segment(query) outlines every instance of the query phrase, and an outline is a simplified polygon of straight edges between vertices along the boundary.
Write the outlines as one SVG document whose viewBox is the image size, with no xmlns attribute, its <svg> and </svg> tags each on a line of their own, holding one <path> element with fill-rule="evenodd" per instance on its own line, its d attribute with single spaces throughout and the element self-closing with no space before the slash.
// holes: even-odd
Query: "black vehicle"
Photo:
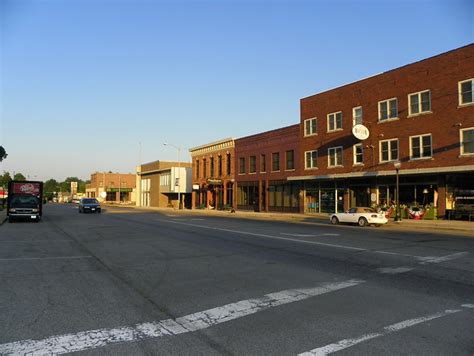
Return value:
<svg viewBox="0 0 474 356">
<path fill-rule="evenodd" d="M 82 198 L 79 203 L 79 213 L 89 213 L 87 212 L 93 213 L 98 212 L 96 213 L 101 213 L 101 208 L 100 204 L 97 199 L 93 198 Z"/>
<path fill-rule="evenodd" d="M 8 185 L 7 214 L 10 222 L 16 219 L 28 219 L 34 221 L 40 221 L 42 214 L 43 192 L 43 183 L 36 181 L 10 181 Z"/>
</svg>

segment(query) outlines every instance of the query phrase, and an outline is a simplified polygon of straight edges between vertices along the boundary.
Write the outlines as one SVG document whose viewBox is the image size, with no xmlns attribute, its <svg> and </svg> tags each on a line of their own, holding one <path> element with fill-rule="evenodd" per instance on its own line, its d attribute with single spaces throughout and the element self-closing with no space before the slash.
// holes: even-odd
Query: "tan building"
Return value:
<svg viewBox="0 0 474 356">
<path fill-rule="evenodd" d="M 178 207 L 178 201 L 181 201 L 181 207 L 191 207 L 191 198 L 192 184 L 191 179 L 192 175 L 191 168 L 191 163 L 185 162 L 179 162 L 161 161 L 159 160 L 138 166 L 136 177 L 137 194 L 136 205 L 146 207 Z"/>
<path fill-rule="evenodd" d="M 235 207 L 234 195 L 233 192 L 235 180 L 234 155 L 235 140 L 232 138 L 228 138 L 222 140 L 188 149 L 192 158 L 193 172 L 192 183 L 193 181 L 192 208 L 211 208 L 220 209 L 228 207 Z"/>
<path fill-rule="evenodd" d="M 135 202 L 135 195 L 134 193 L 136 181 L 135 174 L 127 174 L 107 172 L 96 172 L 91 175 L 91 183 L 86 185 L 86 197 L 91 197 L 96 198 L 100 201 L 115 202 Z"/>
</svg>

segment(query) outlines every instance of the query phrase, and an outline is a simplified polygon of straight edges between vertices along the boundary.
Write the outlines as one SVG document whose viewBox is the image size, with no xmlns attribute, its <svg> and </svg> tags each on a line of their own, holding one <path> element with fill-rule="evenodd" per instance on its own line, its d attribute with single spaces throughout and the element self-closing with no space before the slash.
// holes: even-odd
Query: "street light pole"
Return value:
<svg viewBox="0 0 474 356">
<path fill-rule="evenodd" d="M 181 185 L 180 174 L 181 176 L 180 163 L 180 154 L 181 148 L 175 145 L 168 143 L 164 143 L 165 146 L 170 146 L 175 148 L 176 150 L 177 148 L 178 156 L 178 184 L 175 183 L 175 188 L 177 185 L 178 189 L 178 211 L 181 207 L 180 192 Z"/>
<path fill-rule="evenodd" d="M 401 221 L 400 207 L 399 196 L 399 171 L 401 167 L 401 163 L 399 162 L 395 162 L 394 165 L 396 172 L 396 215 L 394 221 L 398 222 Z"/>
</svg>

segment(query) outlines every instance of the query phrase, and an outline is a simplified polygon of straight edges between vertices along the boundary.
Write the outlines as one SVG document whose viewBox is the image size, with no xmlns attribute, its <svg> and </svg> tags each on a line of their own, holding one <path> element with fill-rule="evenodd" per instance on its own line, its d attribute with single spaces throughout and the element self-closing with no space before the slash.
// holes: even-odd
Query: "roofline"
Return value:
<svg viewBox="0 0 474 356">
<path fill-rule="evenodd" d="M 413 62 L 382 72 L 375 74 L 350 82 L 315 93 L 304 97 L 300 99 L 300 101 L 322 94 L 328 92 L 363 81 L 372 78 L 395 71 L 399 70 L 406 67 L 422 62 L 426 61 L 431 60 L 437 57 L 446 55 L 449 53 L 455 52 L 457 51 L 474 45 L 474 43 L 469 43 L 469 44 L 444 52 L 435 55 L 430 57 L 426 58 Z"/>
<path fill-rule="evenodd" d="M 223 139 L 209 143 L 189 148 L 189 152 L 192 152 L 201 149 L 211 146 L 220 144 L 231 141 L 235 142 L 235 138 L 230 137 L 230 138 Z"/>
<path fill-rule="evenodd" d="M 281 130 L 300 126 L 300 123 L 296 123 L 298 124 L 294 124 L 287 126 L 266 131 L 259 133 L 254 134 L 238 138 L 236 141 L 239 140 L 251 138 L 253 137 L 262 135 L 267 134 L 272 132 Z"/>
</svg>

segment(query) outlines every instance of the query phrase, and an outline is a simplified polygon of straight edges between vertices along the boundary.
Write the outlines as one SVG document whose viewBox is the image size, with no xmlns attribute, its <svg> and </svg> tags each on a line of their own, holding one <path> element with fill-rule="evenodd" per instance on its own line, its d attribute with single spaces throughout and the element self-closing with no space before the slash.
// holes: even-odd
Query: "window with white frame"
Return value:
<svg viewBox="0 0 474 356">
<path fill-rule="evenodd" d="M 353 147 L 353 159 L 354 165 L 362 165 L 363 163 L 363 144 L 361 143 L 357 144 L 356 143 Z"/>
<path fill-rule="evenodd" d="M 430 133 L 425 135 L 415 136 L 410 137 L 410 155 L 411 159 L 416 159 L 427 158 L 432 157 L 432 138 Z"/>
<path fill-rule="evenodd" d="M 461 155 L 470 155 L 474 154 L 474 128 L 472 127 L 460 130 L 461 148 Z"/>
<path fill-rule="evenodd" d="M 398 139 L 390 139 L 392 140 L 388 140 L 380 141 L 380 162 L 398 161 Z"/>
<path fill-rule="evenodd" d="M 408 99 L 409 97 L 409 115 L 415 115 L 428 112 L 431 112 L 431 94 L 430 90 L 426 90 L 417 93 L 409 94 Z"/>
<path fill-rule="evenodd" d="M 313 169 L 318 168 L 318 163 L 317 165 L 318 157 L 318 151 L 316 150 L 312 150 L 314 151 L 306 151 L 305 154 L 305 169 Z"/>
<path fill-rule="evenodd" d="M 328 132 L 330 132 L 338 130 L 342 130 L 342 112 L 335 112 L 337 113 L 332 113 L 327 115 L 327 128 Z"/>
<path fill-rule="evenodd" d="M 343 148 L 344 147 L 340 146 L 339 147 L 335 147 L 331 148 L 328 149 L 328 165 L 329 167 L 333 167 L 342 166 L 343 164 Z"/>
<path fill-rule="evenodd" d="M 397 98 L 393 98 L 384 101 L 380 101 L 378 104 L 379 112 L 379 121 L 384 121 L 386 120 L 398 118 Z"/>
<path fill-rule="evenodd" d="M 463 81 L 459 82 L 459 105 L 464 105 L 473 104 L 474 102 L 474 79 L 470 79 Z"/>
<path fill-rule="evenodd" d="M 363 111 L 361 106 L 357 107 L 354 107 L 353 110 L 353 126 L 357 125 L 358 124 L 362 124 L 363 122 Z"/>
<path fill-rule="evenodd" d="M 309 136 L 317 134 L 317 118 L 313 118 L 305 120 L 304 121 L 304 136 Z"/>
</svg>

